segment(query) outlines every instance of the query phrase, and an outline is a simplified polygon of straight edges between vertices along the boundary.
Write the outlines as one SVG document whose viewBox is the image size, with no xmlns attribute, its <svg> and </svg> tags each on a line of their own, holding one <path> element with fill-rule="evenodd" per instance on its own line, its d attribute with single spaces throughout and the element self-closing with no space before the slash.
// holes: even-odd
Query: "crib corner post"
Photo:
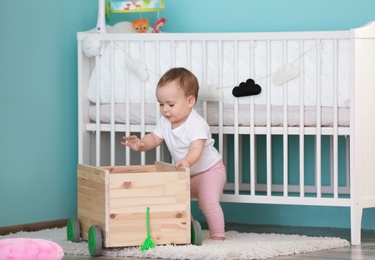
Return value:
<svg viewBox="0 0 375 260">
<path fill-rule="evenodd" d="M 351 229 L 351 245 L 360 245 L 361 243 L 361 229 L 362 217 L 363 209 L 360 203 L 354 201 L 352 206 L 350 208 Z"/>
</svg>

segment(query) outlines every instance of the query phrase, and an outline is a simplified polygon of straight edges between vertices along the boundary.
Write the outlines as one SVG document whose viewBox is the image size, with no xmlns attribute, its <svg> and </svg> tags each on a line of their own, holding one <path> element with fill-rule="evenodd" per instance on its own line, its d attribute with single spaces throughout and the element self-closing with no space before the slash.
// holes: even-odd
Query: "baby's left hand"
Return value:
<svg viewBox="0 0 375 260">
<path fill-rule="evenodd" d="M 185 167 L 190 168 L 191 166 L 188 160 L 184 158 L 185 159 L 183 159 L 175 164 L 176 171 L 179 167 Z"/>
</svg>

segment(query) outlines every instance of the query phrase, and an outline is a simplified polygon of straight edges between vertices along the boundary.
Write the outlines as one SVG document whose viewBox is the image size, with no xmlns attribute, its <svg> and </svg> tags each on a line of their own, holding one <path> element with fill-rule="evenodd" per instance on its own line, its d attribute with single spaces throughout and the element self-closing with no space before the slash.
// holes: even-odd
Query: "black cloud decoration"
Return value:
<svg viewBox="0 0 375 260">
<path fill-rule="evenodd" d="M 250 78 L 246 82 L 241 82 L 239 85 L 239 86 L 234 87 L 232 91 L 233 96 L 238 97 L 246 96 L 255 95 L 259 94 L 261 91 L 261 87 L 257 84 L 255 84 L 254 80 Z"/>
</svg>

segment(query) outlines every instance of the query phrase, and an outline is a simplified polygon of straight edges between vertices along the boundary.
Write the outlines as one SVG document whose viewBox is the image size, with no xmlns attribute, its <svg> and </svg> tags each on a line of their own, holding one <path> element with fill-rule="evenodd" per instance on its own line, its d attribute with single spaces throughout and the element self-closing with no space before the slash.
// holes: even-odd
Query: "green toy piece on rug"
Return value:
<svg viewBox="0 0 375 260">
<path fill-rule="evenodd" d="M 149 213 L 150 207 L 147 207 L 146 212 L 146 221 L 147 237 L 144 242 L 140 249 L 142 251 L 143 251 L 147 250 L 151 248 L 155 248 L 155 244 L 153 240 L 151 238 L 150 234 L 149 217 Z"/>
</svg>

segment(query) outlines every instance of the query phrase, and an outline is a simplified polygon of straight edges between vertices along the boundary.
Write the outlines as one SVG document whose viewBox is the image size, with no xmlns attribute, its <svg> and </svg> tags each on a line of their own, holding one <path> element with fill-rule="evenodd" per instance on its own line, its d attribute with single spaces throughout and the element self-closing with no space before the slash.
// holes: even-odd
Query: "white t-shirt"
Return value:
<svg viewBox="0 0 375 260">
<path fill-rule="evenodd" d="M 215 141 L 212 137 L 207 122 L 193 109 L 185 122 L 175 129 L 172 129 L 172 125 L 165 117 L 161 117 L 153 133 L 164 140 L 169 150 L 175 164 L 176 163 L 185 157 L 188 152 L 190 143 L 199 139 L 206 139 L 205 146 L 201 156 L 195 164 L 190 169 L 190 173 L 193 175 L 207 170 L 220 161 L 222 157 L 214 146 Z"/>
</svg>

